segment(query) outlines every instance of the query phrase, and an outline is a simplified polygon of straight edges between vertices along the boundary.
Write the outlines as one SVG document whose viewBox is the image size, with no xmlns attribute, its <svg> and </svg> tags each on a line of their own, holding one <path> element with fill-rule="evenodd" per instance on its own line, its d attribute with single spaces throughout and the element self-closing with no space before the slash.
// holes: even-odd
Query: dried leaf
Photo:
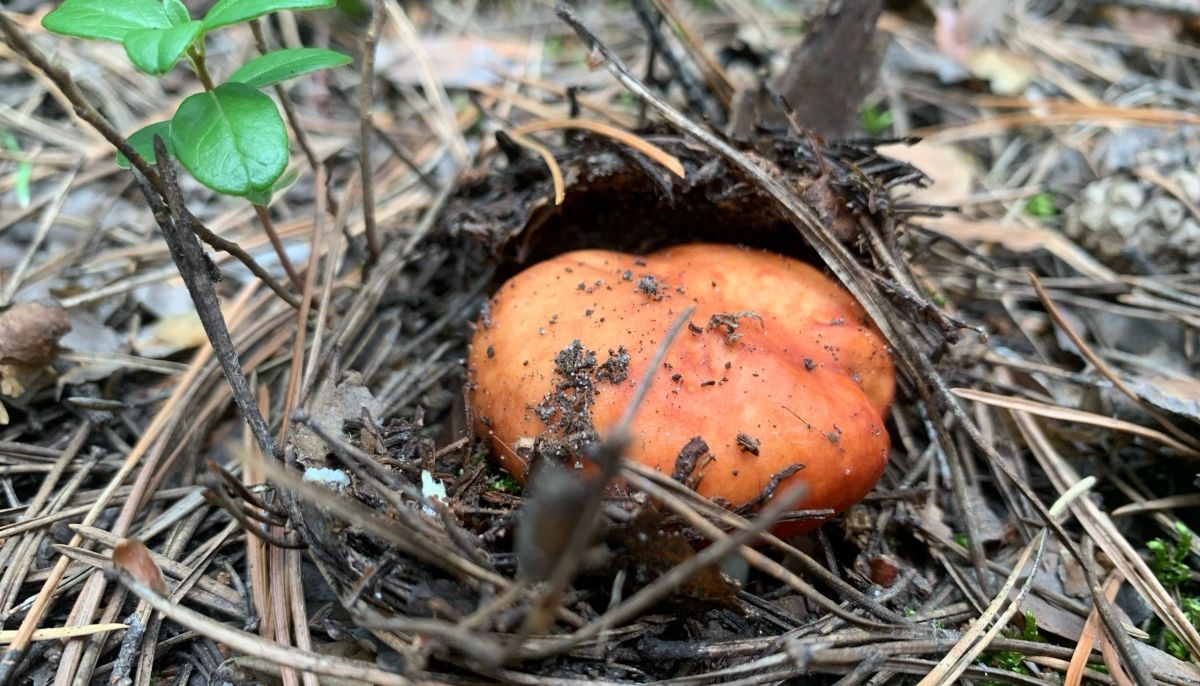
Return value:
<svg viewBox="0 0 1200 686">
<path fill-rule="evenodd" d="M 1090 591 L 1085 573 L 1077 559 L 1069 555 L 1060 555 L 1057 573 L 1062 583 L 1065 594 L 1079 598 L 1085 598 L 1090 595 Z"/>
<path fill-rule="evenodd" d="M 153 324 L 142 329 L 134 346 L 137 353 L 147 357 L 162 358 L 184 350 L 195 348 L 205 343 L 207 338 L 197 312 L 193 311 L 164 317 Z"/>
<path fill-rule="evenodd" d="M 927 174 L 933 181 L 928 187 L 910 189 L 908 198 L 913 202 L 940 205 L 956 205 L 964 201 L 971 194 L 979 166 L 975 158 L 956 145 L 924 141 L 913 145 L 898 144 L 879 147 L 879 152 L 884 155 L 913 165 Z"/>
<path fill-rule="evenodd" d="M 42 370 L 21 365 L 0 365 L 0 396 L 6 396 L 12 398 L 20 397 L 29 388 L 33 387 L 40 375 Z"/>
<path fill-rule="evenodd" d="M 855 571 L 875 584 L 881 587 L 890 588 L 900 576 L 901 562 L 897 557 L 886 553 L 874 554 L 863 553 L 856 558 L 854 564 Z"/>
<path fill-rule="evenodd" d="M 58 341 L 63 349 L 81 353 L 95 353 L 110 354 L 128 352 L 124 332 L 118 332 L 104 322 L 102 316 L 84 309 L 76 308 L 69 311 L 69 321 L 70 331 Z"/>
<path fill-rule="evenodd" d="M 47 366 L 56 359 L 60 351 L 59 339 L 71 329 L 66 311 L 59 307 L 27 302 L 17 304 L 0 315 L 0 396 L 17 398 L 29 391 L 41 388 L 53 374 L 47 372 Z M 0 409 L 0 425 L 8 424 L 8 412 Z"/>
<path fill-rule="evenodd" d="M 1141 399 L 1162 410 L 1185 416 L 1200 423 L 1200 381 L 1188 378 L 1174 378 L 1158 376 L 1142 376 L 1127 380 L 1128 385 Z"/>
<path fill-rule="evenodd" d="M 341 382 L 336 384 L 329 380 L 323 380 L 308 407 L 311 418 L 318 424 L 339 433 L 347 420 L 360 418 L 364 409 L 375 417 L 379 416 L 381 409 L 378 402 L 363 384 L 361 376 L 356 372 L 347 372 Z M 296 449 L 298 462 L 305 467 L 325 467 L 328 448 L 324 440 L 306 426 L 297 425 L 292 435 L 292 442 Z"/>
<path fill-rule="evenodd" d="M 1035 74 L 1034 65 L 1028 60 L 1012 53 L 993 47 L 984 47 L 974 52 L 971 56 L 968 66 L 974 76 L 988 81 L 992 92 L 999 95 L 1012 96 L 1022 93 L 1031 83 Z"/>
<path fill-rule="evenodd" d="M 955 532 L 945 521 L 945 512 L 930 498 L 917 513 L 920 519 L 922 528 L 930 532 L 938 538 L 949 539 L 953 538 Z"/>
<path fill-rule="evenodd" d="M 973 532 L 976 539 L 986 543 L 1001 541 L 1007 532 L 1005 522 L 996 514 L 991 505 L 981 492 L 977 486 L 968 486 L 966 494 L 975 516 L 977 529 Z"/>
<path fill-rule="evenodd" d="M 887 40 L 875 27 L 884 4 L 878 0 L 859 0 L 846 3 L 828 3 L 822 15 L 816 19 L 801 43 L 789 50 L 787 67 L 772 80 L 770 89 L 783 95 L 794 109 L 796 117 L 803 125 L 828 138 L 846 137 L 857 133 L 858 123 L 857 114 L 864 98 L 876 84 Z M 766 121 L 780 123 L 785 120 L 773 105 L 764 112 Z M 836 82 L 837 88 L 828 87 Z"/>
<path fill-rule="evenodd" d="M 0 363 L 36 368 L 40 368 L 52 363 L 59 351 L 59 339 L 71 329 L 67 312 L 60 307 L 43 305 L 38 303 L 18 303 L 0 315 Z"/>
<path fill-rule="evenodd" d="M 112 561 L 115 566 L 127 572 L 139 582 L 149 587 L 161 595 L 165 595 L 168 590 L 163 573 L 154 560 L 150 552 L 140 540 L 133 538 L 127 538 L 120 541 L 114 548 L 112 552 Z"/>
</svg>

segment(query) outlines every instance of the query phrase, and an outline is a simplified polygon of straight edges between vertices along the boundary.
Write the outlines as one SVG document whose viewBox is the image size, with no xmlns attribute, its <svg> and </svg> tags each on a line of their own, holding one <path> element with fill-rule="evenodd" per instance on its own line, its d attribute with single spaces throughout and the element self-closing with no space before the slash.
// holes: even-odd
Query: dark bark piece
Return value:
<svg viewBox="0 0 1200 686">
<path fill-rule="evenodd" d="M 692 486 L 689 482 L 696 468 L 701 457 L 709 452 L 709 446 L 699 435 L 691 439 L 680 451 L 675 463 L 672 477 L 675 481 Z"/>
<path fill-rule="evenodd" d="M 769 88 L 791 104 L 800 123 L 822 136 L 831 139 L 849 137 L 859 132 L 859 106 L 875 85 L 887 40 L 875 30 L 882 8 L 882 0 L 829 0 L 822 15 L 814 21 L 812 29 L 800 43 L 790 49 L 786 69 L 770 80 Z M 772 98 L 762 97 L 758 108 L 764 124 L 786 125 L 785 115 Z"/>
</svg>

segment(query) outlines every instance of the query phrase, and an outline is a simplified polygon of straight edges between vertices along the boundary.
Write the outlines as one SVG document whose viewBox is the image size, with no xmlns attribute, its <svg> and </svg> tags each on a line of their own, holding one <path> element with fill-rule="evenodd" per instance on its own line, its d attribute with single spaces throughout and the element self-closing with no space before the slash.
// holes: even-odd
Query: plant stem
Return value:
<svg viewBox="0 0 1200 686">
<path fill-rule="evenodd" d="M 274 84 L 274 90 L 295 135 L 296 141 L 306 156 L 311 168 L 315 171 L 319 163 L 316 153 L 312 148 L 289 99 L 287 98 L 282 84 Z M 263 34 L 260 19 L 250 20 L 250 24 L 256 43 L 256 47 L 260 54 L 265 54 L 269 51 Z"/>
<path fill-rule="evenodd" d="M 207 69 L 204 55 L 193 46 L 188 48 L 187 53 L 193 69 L 206 91 L 212 91 L 214 87 L 211 77 Z"/>
<path fill-rule="evenodd" d="M 295 288 L 302 292 L 304 288 L 303 281 L 288 257 L 284 246 L 270 218 L 268 208 L 258 204 L 252 204 L 260 222 L 268 236 L 282 267 Z"/>
<path fill-rule="evenodd" d="M 368 256 L 363 273 L 364 280 L 368 278 L 371 268 L 377 263 L 380 253 L 375 217 L 375 203 L 373 181 L 373 166 L 371 160 L 371 148 L 373 128 L 373 117 L 372 113 L 375 55 L 375 47 L 386 15 L 383 5 L 383 0 L 375 0 L 374 13 L 363 42 L 360 114 L 360 155 L 364 225 Z"/>
<path fill-rule="evenodd" d="M 227 239 L 210 230 L 185 208 L 192 228 L 198 238 L 216 250 L 228 253 L 240 261 L 257 278 L 265 284 L 277 295 L 291 306 L 298 309 L 300 305 L 299 299 L 290 292 L 236 242 Z"/>
<path fill-rule="evenodd" d="M 141 186 L 170 249 L 170 253 L 193 301 L 204 329 L 232 392 L 233 399 L 241 411 L 255 437 L 262 454 L 268 459 L 279 459 L 276 444 L 258 407 L 248 381 L 242 371 L 238 355 L 222 313 L 213 283 L 211 263 L 205 254 L 192 226 L 191 216 L 184 206 L 181 192 L 177 183 L 174 162 L 167 153 L 161 137 L 155 136 L 156 161 L 166 193 L 166 205 L 145 183 Z"/>
</svg>

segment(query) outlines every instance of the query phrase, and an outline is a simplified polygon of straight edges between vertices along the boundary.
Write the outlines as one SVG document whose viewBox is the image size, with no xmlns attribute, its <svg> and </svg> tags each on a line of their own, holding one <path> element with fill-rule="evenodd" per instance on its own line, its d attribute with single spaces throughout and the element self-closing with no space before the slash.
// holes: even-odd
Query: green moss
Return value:
<svg viewBox="0 0 1200 686">
<path fill-rule="evenodd" d="M 497 478 L 488 484 L 488 490 L 495 492 L 509 493 L 510 494 L 520 492 L 521 487 L 511 476 L 505 475 Z"/>
<path fill-rule="evenodd" d="M 893 116 L 891 112 L 878 106 L 864 104 L 860 109 L 860 123 L 863 129 L 870 135 L 879 135 L 886 131 L 893 123 Z"/>
<path fill-rule="evenodd" d="M 1041 192 L 1029 198 L 1024 207 L 1024 211 L 1029 215 L 1034 217 L 1043 218 L 1051 217 L 1057 214 L 1058 210 L 1055 204 L 1053 196 L 1047 192 Z"/>
</svg>

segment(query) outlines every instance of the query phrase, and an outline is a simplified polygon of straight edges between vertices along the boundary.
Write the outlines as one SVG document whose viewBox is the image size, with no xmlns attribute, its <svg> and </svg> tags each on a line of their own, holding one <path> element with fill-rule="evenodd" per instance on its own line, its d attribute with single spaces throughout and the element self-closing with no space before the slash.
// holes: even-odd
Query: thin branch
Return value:
<svg viewBox="0 0 1200 686">
<path fill-rule="evenodd" d="M 199 239 L 217 251 L 224 252 L 239 260 L 251 273 L 283 300 L 291 306 L 298 309 L 301 304 L 296 296 L 290 292 L 245 250 L 237 242 L 229 240 L 210 230 L 186 208 L 184 208 L 192 230 Z"/>
<path fill-rule="evenodd" d="M 360 156 L 364 226 L 367 248 L 367 259 L 364 269 L 364 279 L 368 278 L 371 268 L 378 262 L 380 255 L 380 246 L 377 232 L 375 212 L 375 199 L 373 179 L 374 174 L 371 152 L 374 127 L 372 111 L 375 73 L 375 53 L 376 45 L 386 14 L 384 7 L 384 0 L 377 0 L 374 4 L 373 15 L 363 42 L 362 71 L 360 103 Z"/>
<path fill-rule="evenodd" d="M 631 440 L 629 427 L 646 396 L 671 344 L 695 311 L 695 306 L 688 306 L 676 318 L 659 345 L 645 375 L 627 404 L 607 440 L 595 446 L 595 454 L 591 456 L 601 472 L 590 485 L 586 497 L 571 528 L 567 541 L 545 581 L 545 588 L 539 596 L 534 608 L 527 616 L 519 634 L 523 637 L 531 631 L 543 629 L 542 625 L 551 615 L 550 610 L 559 605 L 564 591 L 582 562 L 586 548 L 592 537 L 608 485 L 620 471 L 623 455 Z"/>
<path fill-rule="evenodd" d="M 300 125 L 300 121 L 290 100 L 287 96 L 282 84 L 275 84 L 274 89 L 295 137 L 296 142 L 300 147 L 314 172 L 319 167 L 319 160 L 309 141 L 304 129 Z M 255 19 L 250 22 L 251 29 L 255 39 L 256 47 L 260 54 L 266 54 L 269 50 L 263 34 L 260 19 Z"/>
<path fill-rule="evenodd" d="M 278 457 L 276 445 L 254 399 L 254 395 L 241 369 L 239 358 L 223 316 L 212 280 L 212 263 L 205 255 L 192 226 L 191 215 L 184 209 L 182 194 L 177 183 L 173 160 L 169 157 L 161 137 L 155 135 L 155 152 L 166 195 L 167 204 L 165 208 L 147 186 L 143 185 L 143 191 L 170 249 L 170 253 L 183 279 L 196 308 L 202 324 L 231 389 L 234 400 L 246 419 L 263 455 L 274 458 Z"/>
<path fill-rule="evenodd" d="M 698 82 L 692 73 L 685 68 L 683 61 L 666 38 L 665 33 L 662 29 L 663 17 L 657 9 L 650 6 L 649 0 L 634 0 L 633 5 L 639 20 L 649 36 L 651 45 L 666 65 L 672 77 L 679 85 L 690 108 L 701 116 L 710 117 L 719 114 L 709 103 L 704 86 Z"/>
<path fill-rule="evenodd" d="M 287 255 L 285 247 L 270 217 L 268 208 L 258 204 L 252 204 L 255 212 L 284 270 L 292 284 L 298 291 L 304 291 L 304 282 Z"/>
</svg>

